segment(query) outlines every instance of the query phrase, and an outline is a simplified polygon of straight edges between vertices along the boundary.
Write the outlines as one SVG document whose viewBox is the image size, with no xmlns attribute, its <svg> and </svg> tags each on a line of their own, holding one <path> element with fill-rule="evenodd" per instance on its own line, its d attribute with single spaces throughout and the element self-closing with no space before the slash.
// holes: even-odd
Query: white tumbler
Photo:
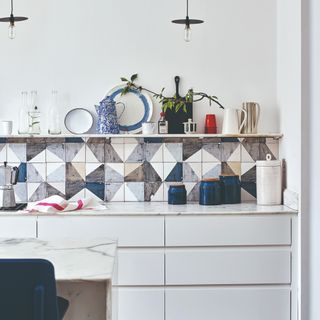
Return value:
<svg viewBox="0 0 320 320">
<path fill-rule="evenodd" d="M 257 177 L 257 205 L 280 205 L 282 200 L 282 178 L 281 161 L 277 160 L 271 160 L 271 154 L 267 154 L 266 161 L 256 161 Z"/>
</svg>

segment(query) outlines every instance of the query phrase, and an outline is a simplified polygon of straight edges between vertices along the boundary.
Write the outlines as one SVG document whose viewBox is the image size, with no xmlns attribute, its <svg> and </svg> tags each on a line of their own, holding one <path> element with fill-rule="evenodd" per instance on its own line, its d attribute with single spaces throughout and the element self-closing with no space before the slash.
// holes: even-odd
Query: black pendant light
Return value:
<svg viewBox="0 0 320 320">
<path fill-rule="evenodd" d="M 22 16 L 15 17 L 13 13 L 13 0 L 11 0 L 11 12 L 10 17 L 8 17 L 0 18 L 0 22 L 9 22 L 9 26 L 8 35 L 10 39 L 14 39 L 15 37 L 15 22 L 24 21 L 28 19 L 27 17 L 20 17 Z"/>
<path fill-rule="evenodd" d="M 179 24 L 184 24 L 185 26 L 185 40 L 186 42 L 190 42 L 191 40 L 191 29 L 190 25 L 195 24 L 200 24 L 205 22 L 202 20 L 194 19 L 190 19 L 189 16 L 189 0 L 185 0 L 187 1 L 186 16 L 186 18 L 185 19 L 181 19 L 173 20 L 172 23 Z"/>
</svg>

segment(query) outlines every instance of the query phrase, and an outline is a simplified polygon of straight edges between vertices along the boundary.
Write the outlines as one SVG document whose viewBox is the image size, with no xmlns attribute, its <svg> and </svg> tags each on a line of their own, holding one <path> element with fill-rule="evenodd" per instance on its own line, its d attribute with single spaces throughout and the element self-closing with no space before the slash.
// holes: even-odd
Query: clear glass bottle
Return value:
<svg viewBox="0 0 320 320">
<path fill-rule="evenodd" d="M 29 114 L 29 133 L 32 134 L 40 134 L 41 132 L 41 114 L 38 108 L 37 103 L 37 91 L 31 91 L 31 109 L 28 114 Z"/>
<path fill-rule="evenodd" d="M 19 113 L 19 126 L 18 133 L 21 134 L 28 134 L 29 132 L 29 119 L 28 111 L 29 113 L 28 102 L 28 93 L 24 91 L 24 92 L 21 93 L 21 105 Z"/>
<path fill-rule="evenodd" d="M 158 133 L 161 134 L 168 134 L 168 121 L 166 121 L 165 114 L 165 112 L 161 112 L 160 114 L 160 118 L 158 122 Z"/>
<path fill-rule="evenodd" d="M 48 133 L 51 134 L 61 134 L 60 121 L 58 106 L 58 92 L 55 90 L 53 90 L 52 93 L 52 98 L 51 103 L 49 108 L 48 117 L 48 122 L 47 120 L 48 126 Z"/>
</svg>

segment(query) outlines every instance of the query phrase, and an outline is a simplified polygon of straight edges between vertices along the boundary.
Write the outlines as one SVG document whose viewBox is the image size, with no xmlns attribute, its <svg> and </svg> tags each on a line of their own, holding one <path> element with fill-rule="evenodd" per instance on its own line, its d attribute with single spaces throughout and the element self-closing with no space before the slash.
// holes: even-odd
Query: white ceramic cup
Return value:
<svg viewBox="0 0 320 320">
<path fill-rule="evenodd" d="M 12 134 L 13 122 L 11 121 L 1 120 L 0 123 L 0 134 L 3 135 L 10 135 Z"/>
<path fill-rule="evenodd" d="M 142 133 L 145 134 L 154 134 L 155 128 L 155 123 L 153 122 L 144 122 L 146 123 L 142 123 Z"/>
</svg>

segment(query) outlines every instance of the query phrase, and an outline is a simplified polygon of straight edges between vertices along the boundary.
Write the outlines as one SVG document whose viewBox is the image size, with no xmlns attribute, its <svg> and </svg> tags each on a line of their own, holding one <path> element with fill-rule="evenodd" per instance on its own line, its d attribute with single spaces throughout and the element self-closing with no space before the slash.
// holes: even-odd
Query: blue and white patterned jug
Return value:
<svg viewBox="0 0 320 320">
<path fill-rule="evenodd" d="M 125 105 L 124 104 L 120 102 L 116 103 L 113 99 L 108 96 L 107 95 L 100 103 L 100 104 L 95 106 L 98 117 L 97 125 L 96 129 L 97 133 L 102 134 L 119 134 L 120 132 L 118 121 L 121 117 L 125 109 Z M 123 109 L 119 117 L 117 114 L 116 106 L 117 104 L 121 104 L 123 105 Z"/>
</svg>

